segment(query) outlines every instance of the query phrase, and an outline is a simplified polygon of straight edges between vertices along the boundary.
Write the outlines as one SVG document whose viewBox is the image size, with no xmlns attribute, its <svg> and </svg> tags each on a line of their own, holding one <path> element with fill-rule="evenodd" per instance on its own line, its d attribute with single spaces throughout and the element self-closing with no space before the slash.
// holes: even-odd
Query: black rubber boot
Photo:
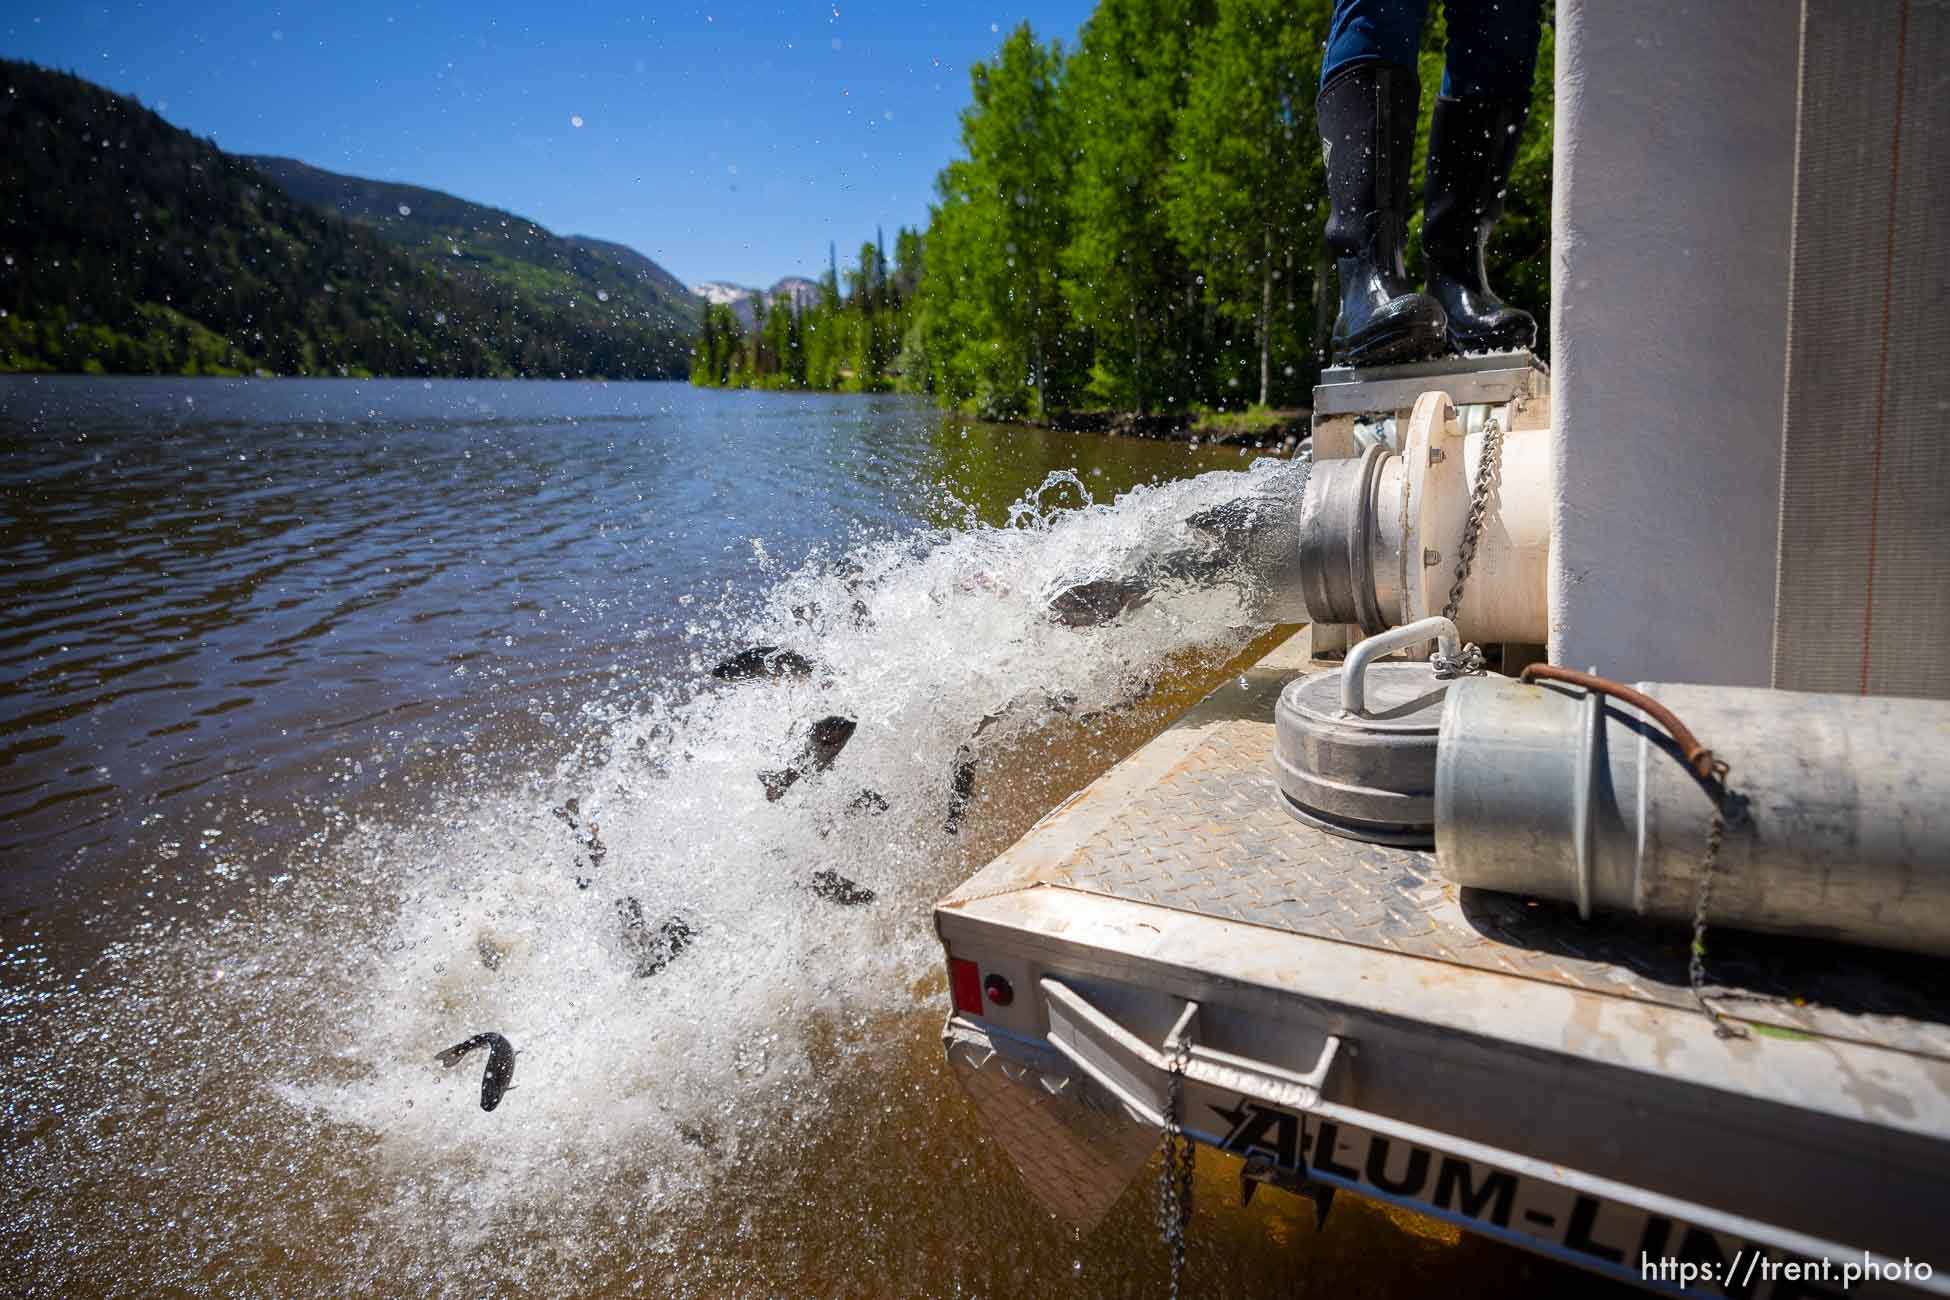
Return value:
<svg viewBox="0 0 1950 1300">
<path fill-rule="evenodd" d="M 1437 300 L 1413 290 L 1403 264 L 1413 147 L 1419 104 L 1419 82 L 1414 70 L 1387 63 L 1366 63 L 1341 70 L 1319 93 L 1317 111 L 1331 211 L 1326 230 L 1327 243 L 1337 256 L 1342 301 L 1331 345 L 1335 363 L 1361 366 L 1420 359 L 1441 354 L 1445 343 L 1445 319 Z"/>
<path fill-rule="evenodd" d="M 1437 98 L 1432 116 L 1424 198 L 1423 246 L 1428 269 L 1428 291 L 1445 309 L 1450 346 L 1461 352 L 1532 347 L 1536 337 L 1536 322 L 1529 313 L 1505 303 L 1488 287 L 1483 256 L 1490 234 L 1503 211 L 1505 191 L 1530 103 L 1522 98 Z"/>
</svg>

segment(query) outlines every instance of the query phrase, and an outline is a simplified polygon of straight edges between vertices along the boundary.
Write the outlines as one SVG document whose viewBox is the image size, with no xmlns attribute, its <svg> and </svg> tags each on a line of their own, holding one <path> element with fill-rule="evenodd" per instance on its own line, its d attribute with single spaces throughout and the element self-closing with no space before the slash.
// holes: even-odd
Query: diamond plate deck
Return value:
<svg viewBox="0 0 1950 1300">
<path fill-rule="evenodd" d="M 1153 741 L 1053 813 L 944 903 L 1045 886 L 1097 894 L 1550 983 L 1596 994 L 1693 1007 L 1687 977 L 1690 932 L 1623 916 L 1580 920 L 1570 907 L 1456 887 L 1439 877 L 1432 854 L 1357 843 L 1305 826 L 1283 812 L 1271 774 L 1273 705 L 1282 686 L 1299 673 L 1337 667 L 1308 660 L 1305 631 L 1279 647 L 1243 678 L 1224 685 Z M 1757 1023 L 1950 1059 L 1950 964 L 1894 953 L 1714 930 L 1708 945 L 1709 992 L 1724 1011 Z"/>
</svg>

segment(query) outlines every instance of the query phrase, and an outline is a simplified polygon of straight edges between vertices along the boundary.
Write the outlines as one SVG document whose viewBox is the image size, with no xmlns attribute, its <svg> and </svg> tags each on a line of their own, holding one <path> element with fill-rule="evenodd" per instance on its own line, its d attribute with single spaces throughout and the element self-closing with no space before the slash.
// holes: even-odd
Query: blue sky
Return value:
<svg viewBox="0 0 1950 1300">
<path fill-rule="evenodd" d="M 935 173 L 958 148 L 957 115 L 969 100 L 968 68 L 1025 17 L 1040 35 L 1072 45 L 1092 0 L 1008 0 L 1013 9 L 973 0 L 827 0 L 823 3 L 450 3 L 195 3 L 10 0 L 0 21 L 0 53 L 66 69 L 139 98 L 166 118 L 235 152 L 285 154 L 336 171 L 420 184 L 519 212 L 556 231 L 618 240 L 649 254 L 683 279 L 768 284 L 782 275 L 822 270 L 831 238 L 844 261 L 876 228 L 923 223 Z"/>
</svg>

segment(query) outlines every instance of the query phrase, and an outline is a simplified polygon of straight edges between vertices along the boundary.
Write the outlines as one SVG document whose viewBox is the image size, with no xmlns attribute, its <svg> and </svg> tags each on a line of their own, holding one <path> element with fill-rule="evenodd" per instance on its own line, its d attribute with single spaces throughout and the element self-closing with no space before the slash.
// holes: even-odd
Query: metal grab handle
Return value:
<svg viewBox="0 0 1950 1300">
<path fill-rule="evenodd" d="M 1386 631 L 1361 641 L 1348 652 L 1341 676 L 1341 706 L 1344 713 L 1361 714 L 1365 712 L 1365 673 L 1371 661 L 1383 654 L 1407 645 L 1433 638 L 1438 641 L 1440 652 L 1452 658 L 1460 657 L 1460 637 L 1452 619 L 1437 615 Z"/>
<path fill-rule="evenodd" d="M 1166 1113 L 1161 1103 L 1173 1054 L 1181 1040 L 1190 1040 L 1185 1079 L 1225 1091 L 1248 1094 L 1292 1110 L 1309 1110 L 1319 1103 L 1321 1088 L 1337 1060 L 1342 1039 L 1329 1035 L 1313 1067 L 1304 1073 L 1211 1048 L 1195 1042 L 1198 1002 L 1183 1002 L 1161 1050 L 1150 1045 L 1075 989 L 1049 976 L 1039 981 L 1049 1010 L 1049 1043 L 1144 1121 L 1162 1127 Z"/>
<path fill-rule="evenodd" d="M 1540 1158 L 1319 1096 L 1346 1042 L 1330 1035 L 1315 1066 L 1304 1074 L 1262 1062 L 1243 1062 L 1249 1074 L 1227 1075 L 1212 1068 L 1219 1062 L 1241 1059 L 1193 1044 L 1185 1079 L 1310 1116 L 1353 1130 L 1475 1165 L 1462 1185 L 1465 1204 L 1481 1189 L 1487 1204 L 1488 1184 L 1476 1180 L 1500 1169 L 1527 1181 L 1668 1218 L 1682 1234 L 1689 1226 L 1775 1248 L 1803 1259 L 1885 1258 L 1856 1245 L 1828 1240 Z M 1050 1045 L 1124 1105 L 1140 1121 L 1162 1128 L 1165 1072 L 1178 1037 L 1195 1032 L 1199 1003 L 1183 1002 L 1161 1052 L 1062 981 L 1047 976 L 1038 981 L 1050 1007 Z M 1301 1157 L 1300 1166 L 1307 1180 L 1374 1196 L 1377 1189 L 1356 1170 L 1336 1167 L 1330 1146 L 1325 1159 Z M 1468 1209 L 1408 1202 L 1449 1222 L 1520 1243 L 1554 1242 L 1531 1229 L 1496 1229 Z M 1186 1131 L 1199 1142 L 1225 1151 L 1227 1134 L 1186 1124 Z M 1610 1271 L 1629 1280 L 1637 1274 L 1634 1260 L 1615 1264 Z"/>
</svg>

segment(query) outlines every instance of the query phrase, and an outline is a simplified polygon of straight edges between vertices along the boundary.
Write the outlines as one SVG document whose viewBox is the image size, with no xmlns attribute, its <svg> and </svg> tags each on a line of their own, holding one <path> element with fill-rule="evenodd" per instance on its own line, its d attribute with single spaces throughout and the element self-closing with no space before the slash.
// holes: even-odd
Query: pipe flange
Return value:
<svg viewBox="0 0 1950 1300">
<path fill-rule="evenodd" d="M 1297 566 L 1300 593 L 1310 622 L 1355 624 L 1372 633 L 1386 627 L 1375 596 L 1371 541 L 1374 518 L 1374 486 L 1384 460 L 1393 454 L 1377 443 L 1357 459 L 1338 459 L 1315 463 L 1300 509 Z"/>
<path fill-rule="evenodd" d="M 1365 451 L 1360 461 L 1354 526 L 1348 549 L 1351 566 L 1351 584 L 1355 602 L 1355 621 L 1365 636 L 1375 636 L 1387 630 L 1389 623 L 1383 616 L 1376 597 L 1372 539 L 1376 536 L 1375 485 L 1384 461 L 1393 455 L 1384 444 L 1376 443 Z"/>
</svg>

